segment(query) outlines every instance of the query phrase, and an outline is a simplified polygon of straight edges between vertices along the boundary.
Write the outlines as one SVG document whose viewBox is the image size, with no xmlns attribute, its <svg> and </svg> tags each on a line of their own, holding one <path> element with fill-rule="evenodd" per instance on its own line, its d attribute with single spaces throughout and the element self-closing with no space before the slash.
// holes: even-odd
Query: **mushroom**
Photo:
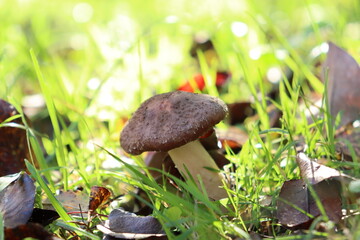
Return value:
<svg viewBox="0 0 360 240">
<path fill-rule="evenodd" d="M 209 197 L 216 200 L 226 197 L 227 193 L 222 187 L 224 179 L 219 172 L 219 168 L 211 157 L 198 140 L 198 138 L 209 131 L 213 126 L 221 121 L 227 115 L 227 107 L 225 103 L 219 99 L 208 95 L 179 91 L 176 91 L 167 93 L 156 95 L 145 101 L 138 109 L 127 123 L 121 133 L 120 142 L 123 149 L 129 154 L 138 155 L 146 151 L 167 151 L 174 162 L 179 171 L 185 178 L 189 178 L 188 173 L 193 177 L 199 186 L 198 175 L 199 175 L 206 190 Z"/>
</svg>

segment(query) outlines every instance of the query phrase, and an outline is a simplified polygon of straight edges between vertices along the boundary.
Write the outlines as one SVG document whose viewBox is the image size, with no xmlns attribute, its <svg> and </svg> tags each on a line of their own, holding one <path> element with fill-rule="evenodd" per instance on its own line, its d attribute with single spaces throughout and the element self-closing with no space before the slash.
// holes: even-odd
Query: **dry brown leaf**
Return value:
<svg viewBox="0 0 360 240">
<path fill-rule="evenodd" d="M 132 213 L 119 209 L 114 209 L 109 216 L 109 220 L 105 221 L 105 225 L 97 225 L 98 230 L 99 230 L 105 234 L 116 238 L 129 239 L 142 239 L 152 237 L 160 237 L 165 236 L 164 232 L 161 225 L 157 219 L 151 216 L 138 216 Z"/>
<path fill-rule="evenodd" d="M 65 192 L 61 192 L 56 196 L 57 200 L 61 203 L 68 213 L 69 212 L 80 212 L 80 211 L 84 212 L 88 212 L 89 200 L 89 196 L 85 193 L 81 191 L 72 191 L 70 190 Z M 43 204 L 44 208 L 45 209 L 54 210 L 49 200 L 45 200 Z"/>
<path fill-rule="evenodd" d="M 355 178 L 353 178 L 344 174 L 337 170 L 318 163 L 310 159 L 303 153 L 299 153 L 296 158 L 296 160 L 299 166 L 302 179 L 300 180 L 293 180 L 285 182 L 281 190 L 279 197 L 280 199 L 277 203 L 278 210 L 277 215 L 280 223 L 289 228 L 298 229 L 307 229 L 310 225 L 315 217 L 320 216 L 321 213 L 315 199 L 318 198 L 326 214 L 331 221 L 337 223 L 341 220 L 342 214 L 342 200 L 341 195 L 342 191 L 341 186 L 344 183 L 348 183 Z M 304 214 L 308 213 L 312 215 Z"/>
<path fill-rule="evenodd" d="M 279 196 L 280 199 L 277 202 L 277 217 L 282 225 L 288 228 L 295 229 L 308 229 L 315 218 L 321 215 L 321 212 L 307 184 L 302 180 L 291 180 L 284 183 Z M 341 190 L 340 182 L 335 180 L 325 180 L 311 186 L 325 211 L 328 218 L 337 224 L 341 219 L 342 215 L 342 203 L 340 194 Z"/>
<path fill-rule="evenodd" d="M 353 57 L 351 56 L 345 51 L 333 43 L 329 42 L 329 49 L 326 60 L 323 66 L 323 78 L 324 80 L 328 79 L 328 92 L 331 115 L 335 118 L 340 111 L 343 111 L 343 115 L 341 120 L 340 127 L 359 118 L 360 116 L 360 96 L 359 92 L 360 80 L 360 67 Z"/>
<path fill-rule="evenodd" d="M 30 159 L 30 156 L 26 136 L 26 130 L 17 127 L 23 125 L 21 118 L 21 116 L 7 123 L 0 128 L 0 176 L 4 176 L 10 174 L 16 173 L 26 169 L 24 159 Z M 0 124 L 7 120 L 9 118 L 18 115 L 19 113 L 14 106 L 4 100 L 0 99 Z"/>
<path fill-rule="evenodd" d="M 27 223 L 29 224 L 24 224 L 11 229 L 12 228 L 6 228 L 4 232 L 5 236 L 5 239 L 18 240 L 22 240 L 26 238 L 32 238 L 40 240 L 59 240 L 61 239 L 57 237 L 48 232 L 44 229 L 44 227 L 39 224 L 33 223 Z"/>
<path fill-rule="evenodd" d="M 35 198 L 35 186 L 33 180 L 25 173 L 20 174 L 18 179 L 17 179 L 6 187 L 0 192 L 0 211 L 3 216 L 4 220 L 4 226 L 7 228 L 13 228 L 26 223 L 29 219 L 33 211 Z"/>
<path fill-rule="evenodd" d="M 91 188 L 89 204 L 89 210 L 93 212 L 97 209 L 100 208 L 106 204 L 112 195 L 110 191 L 106 188 L 98 186 L 95 186 L 91 187 Z"/>
<path fill-rule="evenodd" d="M 312 160 L 303 153 L 298 153 L 296 159 L 298 165 L 299 165 L 301 176 L 302 178 L 312 184 L 315 184 L 327 179 L 334 179 L 343 181 L 348 182 L 352 180 L 354 180 L 355 179 L 337 170 L 318 163 Z"/>
<path fill-rule="evenodd" d="M 279 195 L 279 199 L 277 202 L 277 217 L 279 220 L 280 224 L 290 228 L 301 227 L 301 225 L 309 225 L 310 217 L 294 208 L 291 204 L 296 206 L 306 212 L 308 208 L 308 196 L 307 192 L 306 185 L 303 180 L 292 180 L 284 182 Z"/>
</svg>

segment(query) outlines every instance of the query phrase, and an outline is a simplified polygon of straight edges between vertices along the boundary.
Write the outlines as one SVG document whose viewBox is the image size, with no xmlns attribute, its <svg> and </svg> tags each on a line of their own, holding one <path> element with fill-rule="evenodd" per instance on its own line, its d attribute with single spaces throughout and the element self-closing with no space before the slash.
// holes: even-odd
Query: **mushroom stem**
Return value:
<svg viewBox="0 0 360 240">
<path fill-rule="evenodd" d="M 187 170 L 195 180 L 199 187 L 198 175 L 200 175 L 204 186 L 206 190 L 209 197 L 215 200 L 227 197 L 226 191 L 222 188 L 220 188 L 223 184 L 224 179 L 222 175 L 215 171 L 208 170 L 207 168 L 211 168 L 216 170 L 220 170 L 214 161 L 198 140 L 196 140 L 174 149 L 167 151 L 181 174 L 186 178 L 188 178 Z"/>
</svg>

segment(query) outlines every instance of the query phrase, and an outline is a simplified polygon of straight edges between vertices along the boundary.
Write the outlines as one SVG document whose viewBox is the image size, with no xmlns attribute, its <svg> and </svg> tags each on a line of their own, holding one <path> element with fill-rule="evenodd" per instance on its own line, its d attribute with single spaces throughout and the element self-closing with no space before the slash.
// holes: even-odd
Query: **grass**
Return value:
<svg viewBox="0 0 360 240">
<path fill-rule="evenodd" d="M 36 0 L 18 1 L 0 1 L 2 25 L 0 32 L 0 97 L 19 107 L 27 95 L 42 94 L 45 104 L 30 120 L 53 130 L 46 132 L 28 130 L 29 138 L 40 166 L 39 171 L 28 165 L 38 183 L 62 217 L 62 221 L 71 220 L 51 194 L 58 190 L 68 190 L 81 185 L 87 193 L 93 185 L 107 186 L 116 196 L 126 194 L 152 208 L 154 214 L 161 222 L 170 239 L 225 239 L 229 233 L 249 240 L 251 231 L 263 233 L 263 224 L 270 224 L 270 236 L 282 239 L 296 239 L 292 231 L 281 229 L 271 216 L 276 211 L 274 202 L 284 181 L 300 177 L 294 157 L 296 153 L 295 147 L 301 140 L 307 144 L 306 153 L 312 157 L 326 156 L 334 158 L 334 137 L 324 84 L 317 79 L 320 71 L 315 64 L 325 58 L 324 54 L 314 54 L 318 46 L 330 40 L 345 48 L 359 61 L 359 26 L 360 6 L 357 0 L 334 1 L 330 4 L 325 1 L 265 1 L 260 4 L 250 1 L 163 2 L 157 1 L 108 1 L 104 4 L 96 1 L 88 1 L 86 6 L 73 1 L 51 2 Z M 208 87 L 203 92 L 219 97 L 228 103 L 252 99 L 258 120 L 248 119 L 240 127 L 248 132 L 249 138 L 240 153 L 235 154 L 228 149 L 227 156 L 236 170 L 230 173 L 234 180 L 234 188 L 229 190 L 229 199 L 213 203 L 190 181 L 185 183 L 169 175 L 185 193 L 180 197 L 165 185 L 158 185 L 150 175 L 143 175 L 142 157 L 126 159 L 119 145 L 119 134 L 126 120 L 142 101 L 155 94 L 171 91 L 198 72 L 202 72 Z M 209 63 L 203 52 L 198 52 L 199 62 L 195 62 L 188 54 L 194 34 L 206 34 L 212 37 L 218 57 Z M 314 118 L 314 124 L 309 125 L 299 106 L 299 98 L 304 99 L 307 107 L 311 105 L 309 97 L 313 91 L 324 95 L 323 108 L 324 118 Z M 233 77 L 224 90 L 219 92 L 214 85 L 214 74 L 217 69 L 230 71 Z M 271 128 L 269 116 L 266 110 L 269 100 L 283 113 L 280 128 Z M 353 217 L 344 222 L 351 235 L 343 234 L 338 237 L 359 237 L 360 217 Z M 280 70 L 282 80 L 274 85 L 264 78 L 271 67 Z M 360 165 L 356 162 L 342 165 L 348 174 L 359 178 Z M 232 29 L 234 22 L 244 22 L 248 28 L 246 34 L 239 38 Z M 274 88 L 280 89 L 278 99 L 268 99 L 267 94 Z M 75 230 L 80 236 L 96 239 L 96 231 L 84 234 L 82 229 Z M 308 238 L 322 235 L 329 237 L 331 232 L 319 233 L 314 230 L 307 233 Z M 142 189 L 146 196 L 140 196 L 124 189 L 138 189 Z M 104 167 L 104 162 L 115 160 L 116 167 Z M 265 206 L 260 199 L 271 198 L 273 203 Z M 47 176 L 49 185 L 41 181 L 40 174 Z M 293 76 L 291 82 L 288 73 L 291 69 Z M 170 229 L 177 229 L 177 236 Z M 227 129 L 226 123 L 219 127 Z M 118 205 L 125 203 L 115 200 Z M 109 206 L 104 213 L 111 211 Z"/>
</svg>

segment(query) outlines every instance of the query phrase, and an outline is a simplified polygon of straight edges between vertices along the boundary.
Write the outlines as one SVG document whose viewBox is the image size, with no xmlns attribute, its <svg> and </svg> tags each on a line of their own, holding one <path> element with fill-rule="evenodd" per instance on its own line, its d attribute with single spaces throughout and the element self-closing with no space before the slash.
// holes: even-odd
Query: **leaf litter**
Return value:
<svg viewBox="0 0 360 240">
<path fill-rule="evenodd" d="M 4 226 L 7 228 L 14 228 L 20 225 L 27 223 L 32 213 L 34 207 L 35 195 L 35 186 L 33 180 L 25 173 L 20 173 L 22 174 L 17 174 L 18 178 L 4 188 L 0 193 L 0 211 L 3 216 L 4 222 Z"/>
<path fill-rule="evenodd" d="M 335 223 L 339 223 L 343 216 L 342 211 L 342 185 L 345 184 L 347 185 L 356 178 L 354 178 L 334 169 L 318 163 L 308 157 L 303 153 L 299 153 L 296 158 L 302 179 L 291 180 L 284 183 L 281 189 L 277 203 L 277 217 L 280 223 L 284 226 L 291 229 L 308 229 L 316 217 L 325 214 L 327 218 Z"/>
<path fill-rule="evenodd" d="M 360 97 L 359 93 L 360 79 L 360 67 L 356 60 L 344 50 L 333 43 L 329 42 L 329 49 L 325 63 L 323 65 L 323 80 L 328 80 L 328 92 L 331 115 L 335 118 L 339 112 L 342 112 L 342 117 L 339 125 L 342 126 L 354 121 L 360 117 Z"/>
<path fill-rule="evenodd" d="M 137 216 L 136 214 L 125 211 L 121 209 L 115 209 L 110 213 L 108 221 L 107 219 L 104 225 L 97 225 L 98 230 L 109 236 L 117 238 L 128 239 L 142 239 L 152 237 L 161 237 L 166 236 L 165 232 L 163 231 L 162 226 L 159 221 L 155 218 L 151 216 Z"/>
<path fill-rule="evenodd" d="M 30 155 L 26 135 L 26 131 L 22 129 L 23 123 L 19 114 L 15 107 L 9 103 L 1 99 L 0 100 L 0 176 L 4 176 L 10 174 L 16 173 L 26 169 L 24 160 L 25 158 L 30 159 Z"/>
<path fill-rule="evenodd" d="M 92 186 L 91 189 L 89 202 L 89 206 L 88 208 L 91 212 L 95 212 L 98 208 L 103 208 L 108 202 L 109 201 L 112 194 L 107 188 L 98 186 Z"/>
</svg>

